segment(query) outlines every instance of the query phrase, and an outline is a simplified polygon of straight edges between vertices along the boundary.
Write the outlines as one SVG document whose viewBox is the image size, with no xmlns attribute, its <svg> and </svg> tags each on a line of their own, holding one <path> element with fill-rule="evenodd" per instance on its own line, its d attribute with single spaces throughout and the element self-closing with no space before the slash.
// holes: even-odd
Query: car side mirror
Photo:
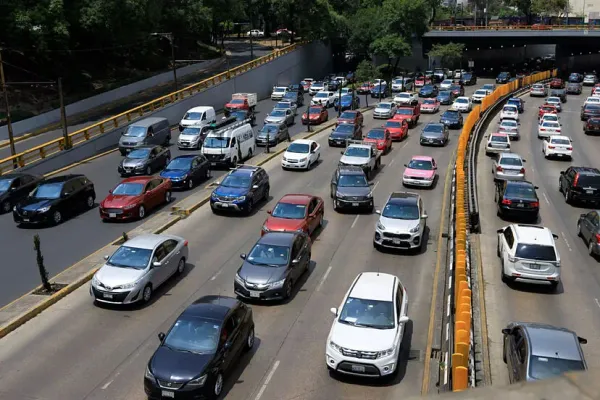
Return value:
<svg viewBox="0 0 600 400">
<path fill-rule="evenodd" d="M 108 192 L 110 193 L 108 194 L 110 194 L 114 193 L 113 192 L 112 188 L 111 190 L 110 188 Z"/>
<path fill-rule="evenodd" d="M 292 259 L 292 264 L 295 265 L 299 264 L 300 260 L 301 259 L 294 259 L 293 261 Z"/>
<path fill-rule="evenodd" d="M 402 164 L 405 166 L 403 167 L 408 167 L 408 165 L 406 164 Z"/>
<path fill-rule="evenodd" d="M 68 197 L 71 193 L 72 192 L 66 192 L 62 194 L 63 199 L 64 197 Z"/>
<path fill-rule="evenodd" d="M 158 337 L 161 342 L 163 342 L 166 336 L 165 333 L 161 332 L 159 334 L 158 332 Z"/>
<path fill-rule="evenodd" d="M 421 218 L 423 219 L 427 219 L 428 217 L 428 215 L 427 214 L 423 214 Z"/>
<path fill-rule="evenodd" d="M 244 260 L 248 257 L 247 256 L 246 253 L 242 253 L 241 255 L 240 253 L 240 258 Z"/>
<path fill-rule="evenodd" d="M 503 233 L 504 232 L 504 228 L 501 228 L 497 230 L 497 233 Z"/>
<path fill-rule="evenodd" d="M 528 161 L 524 159 L 522 159 L 522 163 L 523 161 L 524 163 Z"/>
<path fill-rule="evenodd" d="M 536 190 L 540 188 L 538 186 L 534 186 L 534 190 L 535 188 Z"/>
<path fill-rule="evenodd" d="M 503 330 L 502 328 L 502 333 L 505 335 L 510 335 L 512 332 L 513 331 L 509 328 L 504 328 Z"/>
<path fill-rule="evenodd" d="M 162 263 L 157 261 L 156 261 L 152 263 L 152 266 L 156 268 L 161 267 L 162 265 Z"/>
<path fill-rule="evenodd" d="M 340 151 L 340 154 L 344 155 L 344 151 Z"/>
<path fill-rule="evenodd" d="M 587 339 L 583 338 L 578 336 L 578 340 L 580 344 L 587 344 Z"/>
<path fill-rule="evenodd" d="M 410 321 L 409 317 L 404 315 L 405 316 L 401 316 L 398 321 L 399 324 L 404 324 Z"/>
<path fill-rule="evenodd" d="M 561 172 L 558 174 L 563 175 L 565 174 L 565 171 L 559 171 Z"/>
<path fill-rule="evenodd" d="M 252 187 L 253 189 L 257 189 L 260 187 L 257 185 L 253 185 Z"/>
<path fill-rule="evenodd" d="M 267 214 L 271 215 L 272 214 L 272 210 L 267 210 Z"/>
<path fill-rule="evenodd" d="M 587 214 L 580 214 L 580 218 L 584 218 L 587 217 Z"/>
<path fill-rule="evenodd" d="M 215 183 L 214 181 L 215 185 L 219 185 L 222 183 L 219 181 L 215 181 Z"/>
<path fill-rule="evenodd" d="M 552 235 L 554 239 L 558 239 L 559 237 L 559 236 L 553 233 Z"/>
<path fill-rule="evenodd" d="M 104 255 L 103 259 L 104 257 L 104 260 L 107 260 L 111 257 L 108 255 Z"/>
<path fill-rule="evenodd" d="M 333 307 L 335 308 L 330 308 L 331 313 L 335 315 L 337 318 L 338 312 L 337 308 Z"/>
</svg>

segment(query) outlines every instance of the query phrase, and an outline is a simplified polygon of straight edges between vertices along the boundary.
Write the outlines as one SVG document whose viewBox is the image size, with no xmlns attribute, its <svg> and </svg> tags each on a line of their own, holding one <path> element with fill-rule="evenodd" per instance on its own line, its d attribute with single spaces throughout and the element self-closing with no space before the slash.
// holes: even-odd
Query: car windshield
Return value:
<svg viewBox="0 0 600 400">
<path fill-rule="evenodd" d="M 194 158 L 183 157 L 179 157 L 181 158 L 176 158 L 174 159 L 169 163 L 165 169 L 168 170 L 189 170 L 191 166 L 193 159 Z"/>
<path fill-rule="evenodd" d="M 286 112 L 282 110 L 275 110 L 270 113 L 270 116 L 275 117 L 282 117 L 286 115 Z"/>
<path fill-rule="evenodd" d="M 521 159 L 520 158 L 512 157 L 502 157 L 499 162 L 500 165 L 507 166 L 522 166 L 523 164 Z"/>
<path fill-rule="evenodd" d="M 278 87 L 274 89 L 274 92 L 285 92 L 287 88 L 279 87 Z"/>
<path fill-rule="evenodd" d="M 188 352 L 198 354 L 211 354 L 216 352 L 219 341 L 220 322 L 216 320 L 195 317 L 193 316 L 180 316 L 171 329 L 161 344 L 175 351 Z"/>
<path fill-rule="evenodd" d="M 389 109 L 391 108 L 391 104 L 389 103 L 381 103 L 376 107 L 379 108 L 385 109 Z"/>
<path fill-rule="evenodd" d="M 436 101 L 432 99 L 427 99 L 425 100 L 424 100 L 422 104 L 435 105 L 436 103 Z"/>
<path fill-rule="evenodd" d="M 565 145 L 570 145 L 571 143 L 569 139 L 559 138 L 552 138 L 551 141 L 552 144 Z"/>
<path fill-rule="evenodd" d="M 451 87 L 450 85 L 450 90 L 453 91 L 460 91 L 461 87 L 457 85 L 452 85 Z"/>
<path fill-rule="evenodd" d="M 483 87 L 483 89 L 489 90 L 493 90 L 494 89 L 494 85 L 492 84 L 485 84 Z"/>
<path fill-rule="evenodd" d="M 532 378 L 541 380 L 542 379 L 547 379 L 559 376 L 570 371 L 581 371 L 585 370 L 585 366 L 583 362 L 579 360 L 571 360 L 548 357 L 532 356 L 530 361 L 529 374 Z"/>
<path fill-rule="evenodd" d="M 600 111 L 600 104 L 586 104 L 585 109 L 589 111 Z"/>
<path fill-rule="evenodd" d="M 395 84 L 397 84 L 401 85 L 403 81 L 402 79 L 396 79 L 392 82 Z"/>
<path fill-rule="evenodd" d="M 352 101 L 352 96 L 350 95 L 344 95 L 343 97 L 342 95 L 341 101 L 345 103 L 345 102 L 349 102 Z"/>
<path fill-rule="evenodd" d="M 395 325 L 394 309 L 392 301 L 382 301 L 362 299 L 358 298 L 348 297 L 340 313 L 339 322 L 345 324 L 360 327 L 379 329 L 393 329 Z"/>
<path fill-rule="evenodd" d="M 515 113 L 517 112 L 517 108 L 513 106 L 505 106 L 503 109 L 504 112 L 508 112 Z"/>
<path fill-rule="evenodd" d="M 600 98 L 598 97 L 590 97 L 588 98 L 587 98 L 586 102 L 591 103 L 600 103 Z"/>
<path fill-rule="evenodd" d="M 244 120 L 249 117 L 245 111 L 234 111 L 229 115 L 237 119 L 236 120 L 236 121 L 240 121 Z"/>
<path fill-rule="evenodd" d="M 298 204 L 285 203 L 279 202 L 272 211 L 271 215 L 274 217 L 286 219 L 303 219 L 305 215 L 306 205 Z"/>
<path fill-rule="evenodd" d="M 244 104 L 244 99 L 232 99 L 230 102 L 230 104 Z"/>
<path fill-rule="evenodd" d="M 423 131 L 425 133 L 435 133 L 439 134 L 443 133 L 444 129 L 442 125 L 429 125 L 425 127 Z"/>
<path fill-rule="evenodd" d="M 600 176 L 594 175 L 595 176 L 579 174 L 578 177 L 577 182 L 577 186 L 582 187 L 590 187 L 598 189 L 600 189 Z"/>
<path fill-rule="evenodd" d="M 406 93 L 402 93 L 398 95 L 398 97 L 403 98 L 410 98 L 411 96 L 410 94 Z"/>
<path fill-rule="evenodd" d="M 519 107 L 520 103 L 520 101 L 518 100 L 508 100 L 508 104 L 516 107 Z"/>
<path fill-rule="evenodd" d="M 548 103 L 560 103 L 560 99 L 556 97 L 550 97 L 545 101 Z"/>
<path fill-rule="evenodd" d="M 187 127 L 180 133 L 183 135 L 191 135 L 196 136 L 201 134 L 201 128 L 195 128 Z"/>
<path fill-rule="evenodd" d="M 448 79 L 449 80 L 445 80 L 441 83 L 445 85 L 450 85 L 454 82 L 453 81 Z"/>
<path fill-rule="evenodd" d="M 451 94 L 451 92 L 449 91 L 441 91 L 438 96 L 439 97 L 449 97 Z"/>
<path fill-rule="evenodd" d="M 402 204 L 391 202 L 387 203 L 382 212 L 382 216 L 388 218 L 394 219 L 409 220 L 417 220 L 420 218 L 419 211 L 417 204 Z"/>
<path fill-rule="evenodd" d="M 353 174 L 351 175 L 340 175 L 338 183 L 338 187 L 365 187 L 369 186 L 369 185 L 364 175 Z"/>
<path fill-rule="evenodd" d="M 189 112 L 185 114 L 183 119 L 186 120 L 201 120 L 203 113 L 201 112 Z M 233 99 L 230 103 L 234 103 Z"/>
<path fill-rule="evenodd" d="M 303 143 L 292 143 L 287 149 L 286 151 L 290 153 L 297 153 L 304 154 L 309 153 L 310 149 L 310 148 L 309 144 Z"/>
<path fill-rule="evenodd" d="M 396 114 L 399 115 L 411 115 L 413 114 L 413 110 L 412 109 L 404 108 L 399 108 L 401 109 L 397 109 Z"/>
<path fill-rule="evenodd" d="M 279 109 L 286 109 L 291 108 L 291 104 L 287 102 L 278 102 L 275 107 Z"/>
<path fill-rule="evenodd" d="M 477 95 L 480 95 L 487 96 L 487 90 L 478 90 L 474 93 Z"/>
<path fill-rule="evenodd" d="M 385 133 L 383 130 L 375 129 L 370 131 L 369 131 L 366 137 L 370 139 L 384 139 L 385 135 Z"/>
<path fill-rule="evenodd" d="M 221 182 L 221 186 L 225 187 L 238 188 L 246 188 L 250 187 L 251 179 L 250 175 L 242 174 L 230 174 Z"/>
<path fill-rule="evenodd" d="M 459 98 L 455 100 L 456 103 L 467 104 L 469 102 L 468 99 L 463 98 Z"/>
<path fill-rule="evenodd" d="M 137 126 L 130 125 L 127 130 L 123 135 L 123 136 L 132 137 L 145 137 L 146 135 L 146 129 L 145 127 Z"/>
<path fill-rule="evenodd" d="M 338 125 L 333 133 L 336 134 L 342 133 L 343 134 L 353 134 L 354 132 L 354 125 L 350 124 L 342 124 Z"/>
<path fill-rule="evenodd" d="M 544 89 L 544 86 L 539 84 L 535 84 L 531 87 L 534 89 Z"/>
<path fill-rule="evenodd" d="M 542 261 L 556 261 L 556 254 L 553 246 L 542 245 L 536 244 L 532 244 L 518 243 L 515 254 L 516 257 L 526 259 L 530 259 Z"/>
<path fill-rule="evenodd" d="M 517 127 L 517 122 L 515 121 L 509 120 L 505 120 L 501 122 L 501 126 L 506 127 Z"/>
<path fill-rule="evenodd" d="M 446 111 L 442 114 L 441 118 L 450 119 L 457 119 L 459 115 L 459 113 L 454 111 Z"/>
<path fill-rule="evenodd" d="M 552 113 L 556 111 L 557 110 L 553 107 L 542 107 L 541 111 L 542 110 L 544 112 L 548 112 Z"/>
<path fill-rule="evenodd" d="M 137 149 L 130 152 L 127 156 L 127 158 L 134 159 L 145 159 L 149 157 L 151 151 L 152 150 L 147 148 L 145 149 Z"/>
<path fill-rule="evenodd" d="M 491 137 L 491 141 L 495 142 L 508 143 L 508 137 L 506 136 L 495 135 Z"/>
<path fill-rule="evenodd" d="M 555 128 L 557 128 L 561 125 L 557 122 L 551 121 L 544 121 L 542 125 L 544 127 Z"/>
<path fill-rule="evenodd" d="M 120 183 L 112 192 L 113 195 L 134 196 L 140 195 L 144 189 L 144 184 L 140 183 Z"/>
<path fill-rule="evenodd" d="M 345 152 L 344 154 L 345 156 L 354 157 L 369 158 L 370 154 L 370 152 L 369 148 L 361 147 L 348 147 Z"/>
<path fill-rule="evenodd" d="M 129 268 L 142 270 L 148 267 L 152 253 L 152 249 L 145 249 L 126 246 L 121 246 L 109 259 L 106 264 L 110 266 L 124 268 Z"/>
<path fill-rule="evenodd" d="M 309 109 L 309 113 L 312 114 L 321 114 L 322 108 L 318 107 L 312 107 Z"/>
<path fill-rule="evenodd" d="M 392 128 L 401 128 L 402 126 L 402 122 L 400 121 L 386 121 L 385 127 Z"/>
<path fill-rule="evenodd" d="M 433 86 L 431 85 L 427 85 L 423 86 L 421 90 L 424 91 L 426 91 L 433 90 Z"/>
<path fill-rule="evenodd" d="M 12 183 L 13 179 L 0 179 L 0 193 L 2 193 L 8 191 Z"/>
<path fill-rule="evenodd" d="M 320 92 L 322 93 L 317 93 L 315 96 L 315 98 L 324 98 L 329 97 L 328 93 Z"/>
<path fill-rule="evenodd" d="M 276 245 L 257 243 L 248 255 L 246 259 L 249 263 L 256 265 L 272 266 L 277 267 L 287 265 L 290 251 L 289 247 Z"/>
<path fill-rule="evenodd" d="M 203 143 L 203 147 L 208 148 L 229 148 L 230 138 L 220 137 L 207 137 Z"/>
<path fill-rule="evenodd" d="M 533 200 L 537 198 L 536 196 L 535 189 L 533 185 L 518 184 L 509 184 L 506 188 L 505 193 L 505 197 L 513 197 L 531 199 Z"/>
<path fill-rule="evenodd" d="M 421 170 L 433 170 L 433 166 L 432 162 L 428 160 L 414 159 L 408 164 L 408 168 L 412 169 Z"/>
<path fill-rule="evenodd" d="M 61 183 L 48 183 L 39 185 L 33 192 L 32 197 L 40 199 L 56 199 L 60 198 L 63 185 L 62 181 Z"/>
</svg>

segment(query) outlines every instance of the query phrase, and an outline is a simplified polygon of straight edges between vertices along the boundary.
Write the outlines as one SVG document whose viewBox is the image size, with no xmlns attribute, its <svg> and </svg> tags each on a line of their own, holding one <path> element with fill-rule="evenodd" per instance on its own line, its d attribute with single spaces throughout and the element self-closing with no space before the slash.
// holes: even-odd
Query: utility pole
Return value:
<svg viewBox="0 0 600 400">
<path fill-rule="evenodd" d="M 174 39 L 173 33 L 162 33 L 154 32 L 156 33 L 151 33 L 150 36 L 157 36 L 162 37 L 168 40 L 170 44 L 171 48 L 172 68 L 174 79 L 174 87 L 176 92 L 178 89 L 177 75 L 175 54 Z"/>
<path fill-rule="evenodd" d="M 16 153 L 16 152 L 12 127 L 8 97 L 4 72 L 2 57 L 2 48 L 0 48 L 0 83 L 2 87 L 6 110 L 6 115 L 8 135 L 11 154 L 13 157 Z M 16 158 L 13 162 L 13 166 L 15 169 L 18 168 L 18 164 Z"/>
<path fill-rule="evenodd" d="M 71 149 L 72 145 L 70 138 L 68 134 L 67 123 L 66 109 L 65 109 L 63 92 L 62 85 L 62 78 L 58 77 L 58 83 L 59 99 L 60 105 L 61 123 L 63 131 L 63 136 L 65 143 L 65 149 Z"/>
</svg>

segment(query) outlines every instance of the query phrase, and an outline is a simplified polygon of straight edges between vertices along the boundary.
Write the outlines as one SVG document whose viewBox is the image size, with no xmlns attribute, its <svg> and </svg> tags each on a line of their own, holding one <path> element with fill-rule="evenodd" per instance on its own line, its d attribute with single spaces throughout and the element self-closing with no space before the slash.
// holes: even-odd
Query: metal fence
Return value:
<svg viewBox="0 0 600 400">
<path fill-rule="evenodd" d="M 542 30 L 547 31 L 558 31 L 579 30 L 583 31 L 590 30 L 600 30 L 600 25 L 591 24 L 575 25 L 550 25 L 538 24 L 536 25 L 499 25 L 477 26 L 456 25 L 444 26 L 432 26 L 429 31 L 494 31 L 517 30 L 538 31 Z"/>
</svg>

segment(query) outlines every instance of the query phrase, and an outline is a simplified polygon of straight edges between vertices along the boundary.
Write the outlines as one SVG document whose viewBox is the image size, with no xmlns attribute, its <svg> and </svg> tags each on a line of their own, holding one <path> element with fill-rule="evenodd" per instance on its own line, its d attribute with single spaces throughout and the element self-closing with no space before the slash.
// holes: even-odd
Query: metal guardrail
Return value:
<svg viewBox="0 0 600 400">
<path fill-rule="evenodd" d="M 545 25 L 542 24 L 538 25 L 501 25 L 495 26 L 491 25 L 485 26 L 434 26 L 430 27 L 430 31 L 493 31 L 516 30 L 536 31 L 545 30 L 561 30 L 559 31 L 579 30 L 583 31 L 590 30 L 600 30 L 600 25 L 584 24 L 586 25 Z"/>
<path fill-rule="evenodd" d="M 191 85 L 177 91 L 158 98 L 149 102 L 71 133 L 67 136 L 71 146 L 75 146 L 105 133 L 145 115 L 156 111 L 168 105 L 189 97 L 280 57 L 293 51 L 307 42 L 299 42 L 272 52 L 267 55 L 233 68 L 227 71 Z M 0 160 L 0 175 L 11 172 L 66 149 L 65 137 L 60 137 L 17 154 Z"/>
</svg>

